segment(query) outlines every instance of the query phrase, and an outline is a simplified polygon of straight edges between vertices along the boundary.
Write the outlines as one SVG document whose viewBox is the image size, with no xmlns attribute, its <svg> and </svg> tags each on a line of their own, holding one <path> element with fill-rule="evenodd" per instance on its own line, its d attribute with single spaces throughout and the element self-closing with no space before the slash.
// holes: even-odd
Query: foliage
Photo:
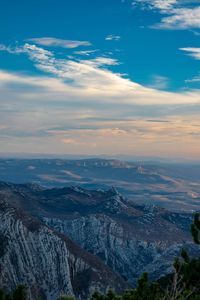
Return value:
<svg viewBox="0 0 200 300">
<path fill-rule="evenodd" d="M 3 289 L 0 289 L 0 300 L 27 300 L 27 290 L 25 286 L 24 285 L 20 285 L 18 286 L 17 286 L 15 290 L 11 293 L 10 294 L 6 294 Z"/>
<path fill-rule="evenodd" d="M 74 297 L 70 296 L 63 295 L 59 297 L 58 300 L 74 300 Z"/>
<path fill-rule="evenodd" d="M 14 290 L 12 299 L 15 300 L 25 300 L 27 299 L 27 295 L 26 288 L 24 285 L 20 285 Z"/>
<path fill-rule="evenodd" d="M 198 213 L 197 212 L 194 216 L 194 221 L 192 225 L 191 226 L 191 231 L 193 239 L 196 244 L 200 244 L 200 214 Z"/>
</svg>

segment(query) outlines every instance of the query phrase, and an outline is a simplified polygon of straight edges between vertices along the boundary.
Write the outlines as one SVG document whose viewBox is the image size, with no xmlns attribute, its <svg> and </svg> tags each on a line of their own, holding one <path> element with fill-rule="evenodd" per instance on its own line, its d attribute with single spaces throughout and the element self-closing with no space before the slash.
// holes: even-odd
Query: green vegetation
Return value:
<svg viewBox="0 0 200 300">
<path fill-rule="evenodd" d="M 137 287 L 135 289 L 125 290 L 122 295 L 118 295 L 110 289 L 106 294 L 102 294 L 97 291 L 90 297 L 90 300 L 200 300 L 200 257 L 196 258 L 190 258 L 186 250 L 182 248 L 181 256 L 174 261 L 174 273 L 156 282 L 150 282 L 148 278 L 148 274 L 144 273 L 138 281 Z M 0 300 L 27 300 L 27 294 L 25 286 L 20 285 L 10 294 L 5 294 L 3 290 L 0 290 Z M 194 221 L 191 227 L 191 232 L 193 239 L 196 244 L 200 245 L 200 216 L 197 212 L 194 217 Z M 74 298 L 70 296 L 60 296 L 58 300 L 73 300 Z"/>
<path fill-rule="evenodd" d="M 27 290 L 25 286 L 23 285 L 19 285 L 13 292 L 9 294 L 5 293 L 1 288 L 0 291 L 0 300 L 26 300 L 27 298 Z"/>
</svg>

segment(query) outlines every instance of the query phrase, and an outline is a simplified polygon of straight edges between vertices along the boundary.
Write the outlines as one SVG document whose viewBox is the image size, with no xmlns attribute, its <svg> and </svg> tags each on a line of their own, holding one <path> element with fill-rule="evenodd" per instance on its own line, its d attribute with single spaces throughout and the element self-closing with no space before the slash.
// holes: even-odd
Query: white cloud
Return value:
<svg viewBox="0 0 200 300">
<path fill-rule="evenodd" d="M 198 75 L 190 79 L 186 79 L 185 82 L 192 83 L 199 83 L 200 81 L 200 75 Z"/>
<path fill-rule="evenodd" d="M 190 104 L 200 103 L 199 92 L 197 91 L 191 91 L 180 93 L 175 93 L 160 91 L 167 83 L 167 79 L 160 76 L 154 77 L 154 87 L 145 87 L 134 82 L 126 78 L 123 78 L 121 74 L 118 74 L 106 69 L 106 66 L 113 66 L 120 63 L 116 60 L 111 58 L 101 57 L 97 57 L 94 59 L 79 60 L 61 59 L 56 58 L 53 53 L 35 45 L 26 44 L 23 46 L 12 49 L 13 53 L 21 51 L 28 55 L 29 59 L 32 60 L 37 68 L 47 73 L 49 73 L 55 78 L 41 77 L 35 77 L 12 74 L 5 72 L 0 72 L 0 79 L 2 84 L 16 82 L 23 83 L 26 85 L 36 85 L 58 93 L 57 97 L 61 96 L 64 99 L 68 97 L 79 99 L 79 101 L 83 101 L 85 99 L 103 102 L 131 104 L 134 105 L 170 105 L 183 104 L 185 103 Z"/>
<path fill-rule="evenodd" d="M 84 50 L 82 51 L 74 51 L 74 54 L 86 56 L 91 56 L 89 55 L 93 54 L 99 50 Z"/>
<path fill-rule="evenodd" d="M 185 156 L 198 155 L 199 144 L 196 136 L 200 136 L 199 117 L 200 92 L 174 93 L 168 93 L 153 89 L 147 88 L 119 77 L 105 70 L 103 77 L 108 76 L 104 79 L 93 73 L 96 89 L 88 73 L 84 74 L 81 84 L 72 85 L 63 78 L 52 78 L 41 76 L 30 76 L 0 71 L 0 82 L 1 88 L 0 101 L 1 105 L 0 118 L 1 122 L 0 131 L 1 151 L 6 152 L 14 150 L 18 152 L 66 153 L 83 154 L 118 154 L 123 153 L 128 154 L 165 155 L 176 154 L 181 155 L 181 150 L 185 151 Z M 155 120 L 146 122 L 147 117 Z M 186 145 L 191 145 L 186 152 Z M 188 111 L 193 108 L 192 114 Z M 162 114 L 164 115 L 160 122 Z M 154 121 L 159 118 L 158 122 Z"/>
<path fill-rule="evenodd" d="M 158 24 L 151 25 L 152 28 L 161 29 L 181 30 L 197 28 L 196 29 L 200 28 L 200 10 L 199 1 L 195 0 L 188 1 L 176 0 L 136 0 L 132 3 L 135 5 L 140 5 L 148 9 L 154 9 L 159 11 L 163 16 Z"/>
<path fill-rule="evenodd" d="M 200 28 L 200 7 L 195 7 L 197 8 L 183 8 L 175 9 L 171 11 L 171 15 L 166 17 L 162 18 L 160 23 L 153 26 L 154 28 L 167 29 L 177 29 L 184 30 L 182 29 Z"/>
<path fill-rule="evenodd" d="M 33 42 L 39 45 L 46 46 L 56 47 L 71 48 L 76 48 L 82 46 L 91 46 L 91 43 L 88 41 L 83 41 L 71 40 L 59 39 L 51 37 L 44 37 L 40 38 L 31 38 L 26 40 L 26 41 Z"/>
<path fill-rule="evenodd" d="M 18 47 L 12 48 L 14 47 L 7 46 L 3 44 L 0 44 L 0 51 L 5 51 L 11 54 L 17 54 L 24 53 L 24 52 L 23 48 Z"/>
<path fill-rule="evenodd" d="M 179 50 L 185 51 L 187 54 L 197 60 L 200 60 L 200 48 L 191 47 L 187 47 L 185 48 L 180 48 Z"/>
<path fill-rule="evenodd" d="M 185 48 L 179 48 L 179 50 L 184 51 L 188 54 L 186 55 L 188 55 L 197 60 L 200 60 L 200 48 L 191 47 L 187 47 Z M 194 83 L 199 83 L 200 81 L 200 75 L 198 75 L 190 79 L 185 80 L 185 82 Z"/>
<path fill-rule="evenodd" d="M 140 4 L 141 5 L 144 7 L 150 8 L 151 9 L 168 10 L 172 8 L 173 8 L 174 5 L 177 4 L 178 1 L 176 0 L 136 0 L 132 2 L 132 6 Z"/>
<path fill-rule="evenodd" d="M 121 87 L 120 82 L 124 82 L 128 88 L 129 82 L 130 81 L 123 79 L 120 75 L 112 73 L 112 72 L 101 68 L 108 65 L 111 66 L 119 64 L 119 62 L 115 59 L 104 57 L 96 57 L 95 59 L 85 60 L 81 60 L 77 61 L 68 59 L 56 59 L 51 51 L 48 51 L 38 46 L 32 45 L 26 43 L 25 45 L 12 50 L 14 52 L 19 50 L 23 53 L 27 54 L 29 58 L 33 61 L 38 69 L 42 70 L 51 74 L 67 80 L 70 80 L 72 84 L 80 87 L 84 87 L 92 93 L 98 90 L 102 93 L 102 87 L 104 84 L 104 89 L 111 92 L 113 87 L 117 92 Z M 102 85 L 99 87 L 99 83 Z M 7 49 L 2 49 L 5 51 Z M 116 86 L 119 85 L 119 87 Z"/>
<path fill-rule="evenodd" d="M 118 60 L 116 59 L 105 57 L 97 57 L 93 59 L 80 61 L 81 62 L 86 63 L 84 64 L 90 65 L 96 67 L 102 67 L 108 65 L 112 66 L 117 65 L 119 65 L 120 64 Z"/>
<path fill-rule="evenodd" d="M 0 99 L 1 106 L 0 117 L 0 140 L 3 140 L 1 152 L 11 149 L 18 151 L 31 152 L 33 148 L 35 152 L 78 153 L 87 153 L 113 153 L 113 149 L 118 149 L 119 153 L 130 153 L 155 151 L 163 147 L 163 153 L 168 150 L 167 143 L 174 147 L 184 148 L 181 143 L 184 140 L 198 148 L 196 136 L 200 134 L 198 128 L 199 120 L 200 90 L 190 90 L 177 93 L 160 90 L 165 88 L 168 80 L 164 77 L 156 75 L 152 80 L 153 87 L 146 87 L 130 80 L 110 70 L 111 67 L 119 63 L 118 61 L 108 57 L 98 57 L 91 59 L 65 59 L 57 58 L 54 53 L 37 46 L 26 43 L 22 46 L 12 47 L 1 46 L 0 50 L 15 54 L 20 53 L 27 55 L 37 68 L 44 71 L 44 75 L 32 76 L 20 73 L 0 72 L 0 86 L 1 90 Z M 161 119 L 162 115 L 165 122 L 145 121 L 145 119 L 152 120 Z"/>
<path fill-rule="evenodd" d="M 106 36 L 105 39 L 107 41 L 118 41 L 122 38 L 118 35 L 111 35 L 113 34 Z"/>
</svg>

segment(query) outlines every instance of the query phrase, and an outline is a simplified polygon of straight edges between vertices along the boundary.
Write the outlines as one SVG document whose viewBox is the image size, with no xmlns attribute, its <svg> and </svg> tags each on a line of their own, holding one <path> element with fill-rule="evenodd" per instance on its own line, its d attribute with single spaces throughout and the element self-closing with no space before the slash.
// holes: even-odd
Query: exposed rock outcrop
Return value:
<svg viewBox="0 0 200 300">
<path fill-rule="evenodd" d="M 0 260 L 0 286 L 9 290 L 14 288 L 19 284 L 24 284 L 28 286 L 29 299 L 35 299 L 39 296 L 43 296 L 44 299 L 53 300 L 62 294 L 73 295 L 80 299 L 86 299 L 96 288 L 104 292 L 109 286 L 119 291 L 127 287 L 127 285 L 119 276 L 115 274 L 96 257 L 80 248 L 65 235 L 60 234 L 45 225 L 40 221 L 24 212 L 16 204 L 22 194 L 18 194 L 13 190 L 13 186 L 5 185 L 3 188 L 1 184 L 0 193 L 0 235 L 1 239 Z M 13 198 L 15 203 L 11 204 Z"/>
</svg>

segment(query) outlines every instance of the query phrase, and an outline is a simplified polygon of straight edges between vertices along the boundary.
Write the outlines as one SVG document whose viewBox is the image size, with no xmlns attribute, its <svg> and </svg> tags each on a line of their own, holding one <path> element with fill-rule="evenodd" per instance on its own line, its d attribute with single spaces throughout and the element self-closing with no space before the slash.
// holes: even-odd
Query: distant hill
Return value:
<svg viewBox="0 0 200 300">
<path fill-rule="evenodd" d="M 84 188 L 95 189 L 107 189 L 111 186 L 116 187 L 123 195 L 128 197 L 139 204 L 154 204 L 176 211 L 189 211 L 198 210 L 200 203 L 200 165 L 179 164 L 145 163 L 127 162 L 110 159 L 95 159 L 70 160 L 58 159 L 0 159 L 0 180 L 20 183 L 32 182 L 47 187 L 60 187 L 78 185 Z"/>
</svg>

